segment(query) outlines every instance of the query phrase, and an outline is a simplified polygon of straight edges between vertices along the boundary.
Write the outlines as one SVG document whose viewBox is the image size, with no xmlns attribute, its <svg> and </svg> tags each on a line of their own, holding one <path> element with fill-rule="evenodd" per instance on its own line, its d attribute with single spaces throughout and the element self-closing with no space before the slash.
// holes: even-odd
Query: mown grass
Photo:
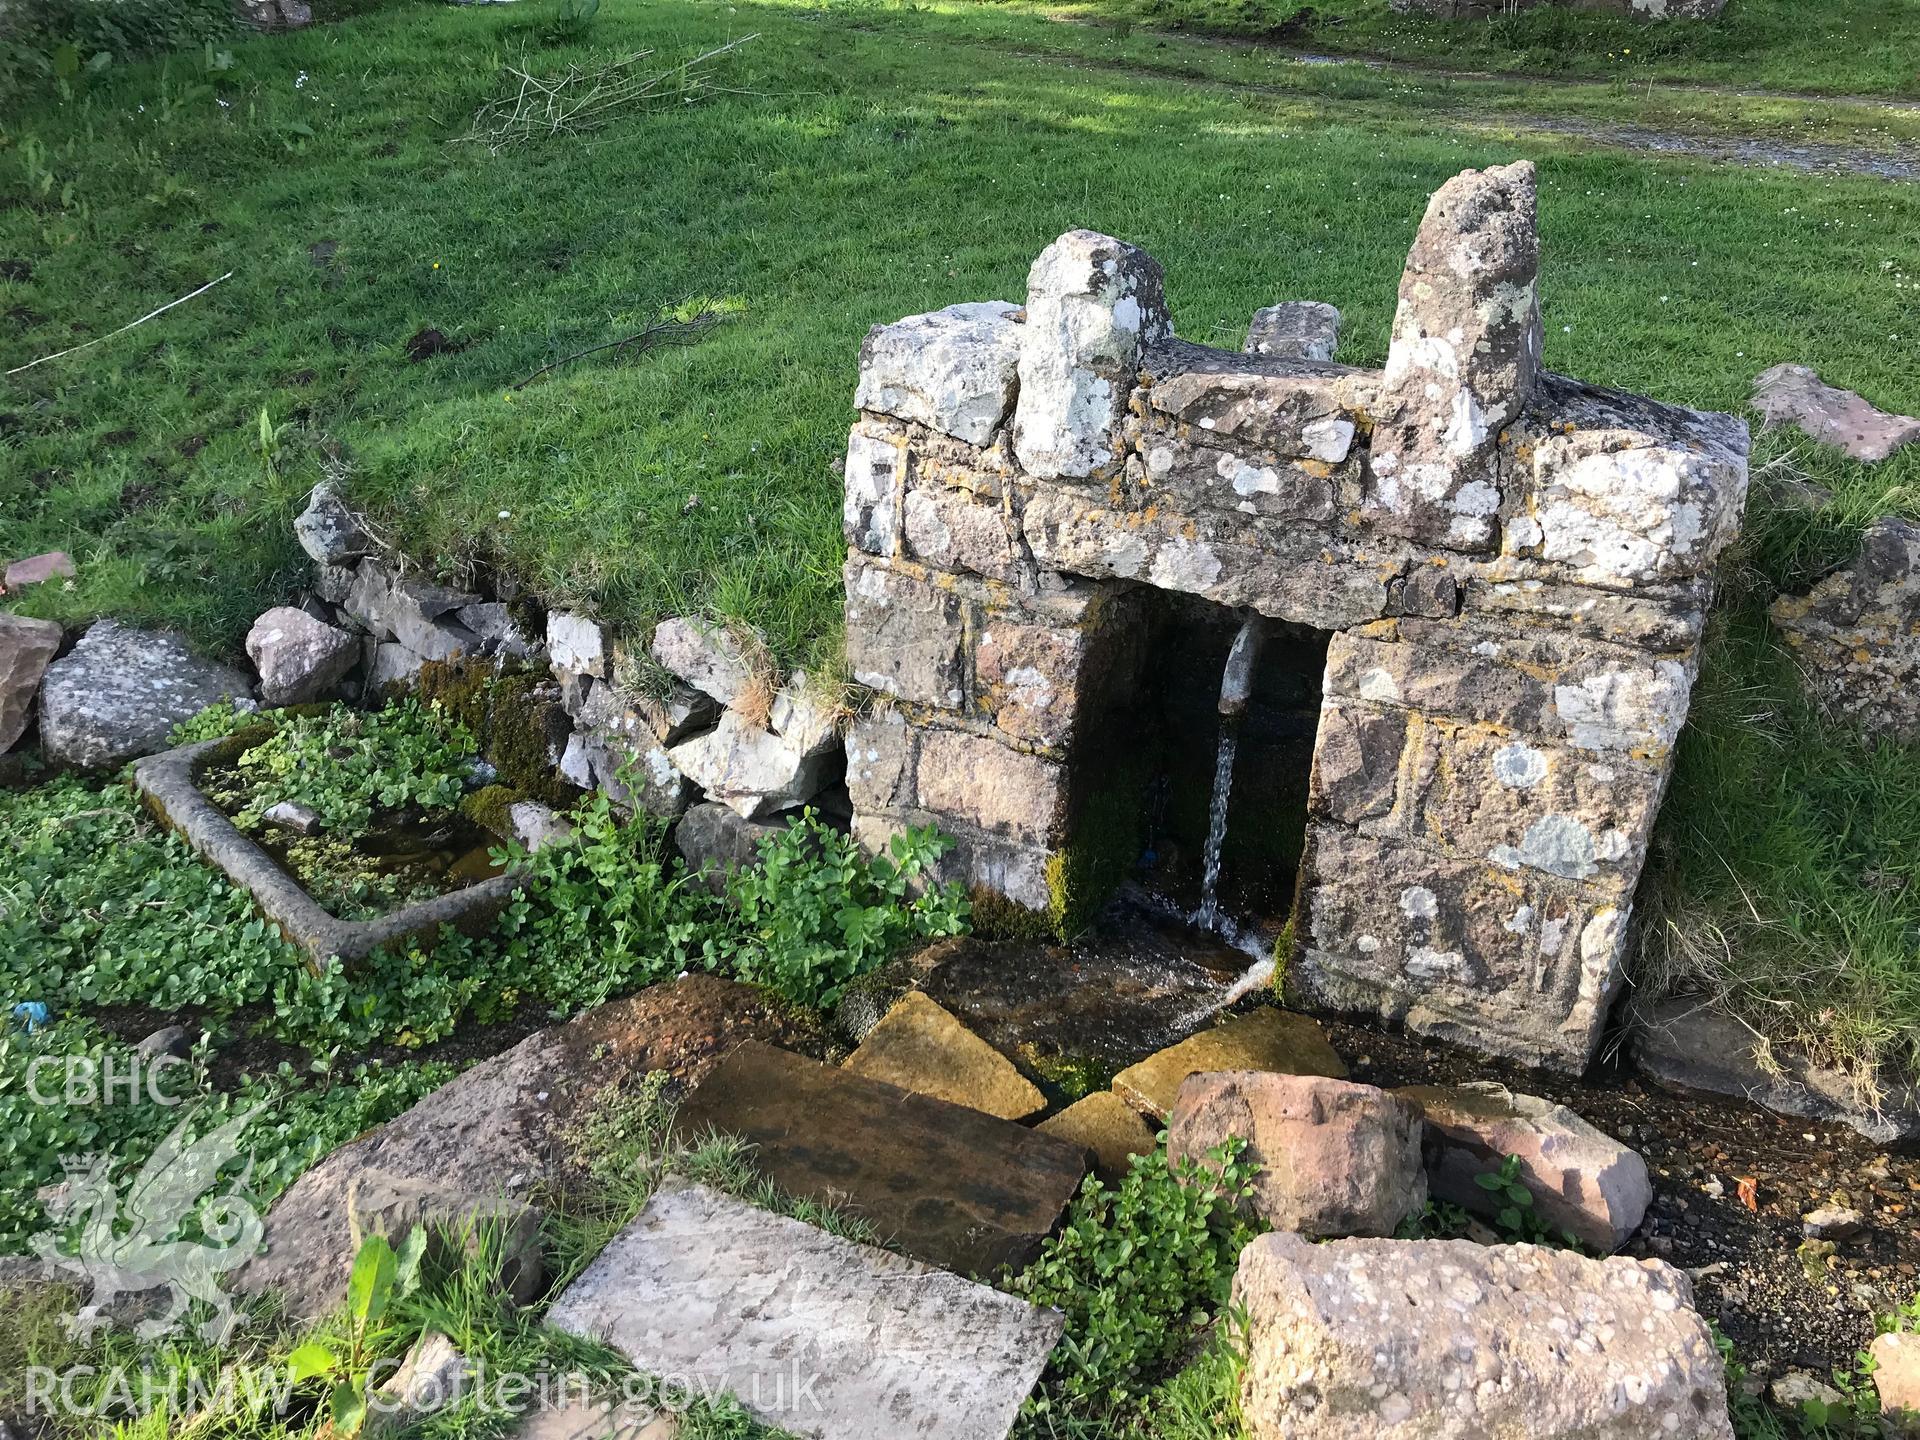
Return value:
<svg viewBox="0 0 1920 1440">
<path fill-rule="evenodd" d="M 696 608 L 763 626 L 783 660 L 832 661 L 840 631 L 838 475 L 859 342 L 869 324 L 968 298 L 1020 297 L 1029 260 L 1062 229 L 1090 225 L 1142 243 L 1166 263 L 1176 324 L 1190 338 L 1236 344 L 1252 308 L 1290 295 L 1332 299 L 1347 315 L 1343 359 L 1380 362 L 1403 253 L 1431 190 L 1457 169 L 1529 156 L 1541 164 L 1547 362 L 1557 369 L 1693 405 L 1739 409 L 1759 368 L 1800 359 L 1895 410 L 1919 407 L 1920 192 L 1875 180 L 1713 167 L 1507 128 L 1500 109 L 1554 103 L 1526 89 L 1291 65 L 1182 41 L 1064 26 L 1008 8 L 609 3 L 582 44 L 546 45 L 543 10 L 419 6 L 235 47 L 234 68 L 207 75 L 194 55 L 109 71 L 72 98 L 23 101 L 6 112 L 0 186 L 0 369 L 93 337 L 230 269 L 234 277 L 146 327 L 11 379 L 0 392 L 0 531 L 12 553 L 62 546 L 80 559 L 80 579 L 8 599 L 34 614 L 176 622 L 221 645 L 301 578 L 285 523 L 314 480 L 335 472 L 399 547 L 452 571 L 498 565 L 550 600 L 585 599 L 619 622 Z M 1824 783 L 1850 742 L 1818 731 L 1824 745 L 1687 747 L 1670 828 L 1711 809 L 1711 827 L 1672 847 L 1680 890 L 1726 922 L 1751 895 L 1769 922 L 1747 927 L 1732 963 L 1785 1029 L 1862 1037 L 1822 1013 L 1869 1017 L 1891 1052 L 1911 1054 L 1920 1014 L 1884 976 L 1912 972 L 1892 940 L 1920 917 L 1911 890 L 1859 899 L 1856 866 L 1811 866 L 1791 882 L 1764 863 L 1787 847 L 1751 840 L 1785 824 L 1813 851 L 1860 832 L 1849 808 L 1878 792 Z M 510 59 L 548 70 L 645 47 L 674 59 L 757 30 L 721 76 L 731 94 L 498 156 L 457 140 Z M 1761 574 L 1799 582 L 1845 554 L 1864 517 L 1914 507 L 1920 455 L 1868 469 L 1765 437 L 1757 461 L 1793 455 L 1840 494 L 1833 514 L 1807 527 L 1762 525 Z M 686 305 L 721 306 L 730 317 L 697 345 L 579 361 L 518 392 L 511 386 L 545 364 Z M 1702 699 L 1778 682 L 1757 645 L 1716 658 Z M 1761 123 L 1850 125 L 1847 108 L 1764 104 Z M 1821 946 L 1820 989 L 1777 938 L 1788 915 Z M 1885 911 L 1884 941 L 1857 951 L 1852 906 Z M 430 326 L 459 348 L 415 363 L 405 342 Z M 1875 846 L 1909 834 L 1902 811 L 1872 829 Z M 1626 102 L 1587 89 L 1595 114 Z"/>
<path fill-rule="evenodd" d="M 1688 82 L 1837 94 L 1920 95 L 1920 11 L 1906 0 L 1730 0 L 1719 20 L 1648 22 L 1544 5 L 1518 13 L 1481 20 L 1451 20 L 1395 12 L 1388 0 L 1097 0 L 1088 11 L 1152 24 L 1264 39 L 1303 48 L 1376 56 L 1437 67 L 1607 79 L 1625 86 L 1655 82 Z"/>
</svg>

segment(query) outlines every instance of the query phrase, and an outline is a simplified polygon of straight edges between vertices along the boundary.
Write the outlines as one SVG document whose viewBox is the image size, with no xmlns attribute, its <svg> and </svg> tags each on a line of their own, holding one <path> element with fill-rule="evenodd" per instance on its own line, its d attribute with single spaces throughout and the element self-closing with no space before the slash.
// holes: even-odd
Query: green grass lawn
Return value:
<svg viewBox="0 0 1920 1440">
<path fill-rule="evenodd" d="M 224 647 L 302 576 L 286 523 L 313 482 L 336 473 L 396 545 L 451 570 L 502 566 L 549 600 L 583 599 L 627 623 L 696 607 L 763 626 L 784 659 L 831 662 L 839 641 L 839 477 L 859 343 L 870 324 L 967 298 L 1020 297 L 1029 260 L 1059 231 L 1084 224 L 1140 242 L 1165 262 L 1177 327 L 1189 338 L 1236 345 L 1254 307 L 1296 295 L 1335 301 L 1348 317 L 1343 359 L 1380 362 L 1403 256 L 1430 191 L 1458 169 L 1530 156 L 1541 164 L 1547 361 L 1556 369 L 1682 402 L 1737 410 L 1759 368 L 1800 359 L 1895 410 L 1920 407 L 1920 190 L 1885 182 L 1700 165 L 1538 134 L 1500 117 L 1563 103 L 1625 114 L 1621 95 L 1304 67 L 1148 35 L 1119 36 L 1003 8 L 606 3 L 583 43 L 545 45 L 550 9 L 417 5 L 234 47 L 232 68 L 210 71 L 198 51 L 90 77 L 72 97 L 26 96 L 0 121 L 0 370 L 95 337 L 230 270 L 233 278 L 146 326 L 0 383 L 0 534 L 9 553 L 70 549 L 80 579 L 7 601 L 73 622 L 98 613 L 179 624 Z M 1759 871 L 1781 848 L 1748 843 L 1783 822 L 1825 859 L 1760 887 L 1775 918 L 1742 949 L 1776 1027 L 1817 1022 L 1855 1053 L 1912 1052 L 1920 995 L 1885 1008 L 1887 973 L 1912 976 L 1917 899 L 1872 894 L 1873 946 L 1855 947 L 1859 836 L 1913 835 L 1860 821 L 1880 790 L 1831 786 L 1789 816 L 1742 772 L 1791 779 L 1818 756 L 1805 742 L 1739 751 L 1693 740 L 1686 774 L 1731 770 L 1712 834 L 1674 831 L 1684 895 L 1717 913 L 1740 903 L 1715 877 Z M 674 60 L 754 31 L 720 74 L 730 93 L 495 156 L 458 138 L 509 60 L 545 70 L 652 46 Z M 1815 469 L 1843 503 L 1814 526 L 1762 526 L 1750 563 L 1772 583 L 1804 579 L 1844 553 L 1864 517 L 1914 503 L 1920 455 L 1868 470 L 1767 438 L 1757 457 Z M 729 318 L 696 345 L 579 361 L 518 392 L 510 388 L 540 366 L 686 305 L 718 305 Z M 1793 709 L 1778 672 L 1740 662 L 1724 689 Z M 1770 106 L 1753 123 L 1848 127 L 1847 107 Z M 431 326 L 455 348 L 415 362 L 406 341 Z M 1819 967 L 1768 958 L 1813 943 Z M 1819 974 L 1817 996 L 1780 977 Z"/>
<path fill-rule="evenodd" d="M 1394 12 L 1388 0 L 1094 0 L 1085 11 L 1118 20 L 1272 40 L 1292 47 L 1374 55 L 1422 65 L 1615 80 L 1622 85 L 1681 82 L 1841 94 L 1912 96 L 1920 93 L 1920 7 L 1911 0 L 1730 0 L 1719 21 L 1644 22 L 1544 5 L 1515 15 L 1456 21 Z"/>
</svg>

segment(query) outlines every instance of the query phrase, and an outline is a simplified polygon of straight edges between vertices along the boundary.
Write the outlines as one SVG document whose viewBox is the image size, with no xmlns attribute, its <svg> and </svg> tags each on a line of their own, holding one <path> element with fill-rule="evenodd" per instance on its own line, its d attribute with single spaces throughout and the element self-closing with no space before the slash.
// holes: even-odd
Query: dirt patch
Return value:
<svg viewBox="0 0 1920 1440">
<path fill-rule="evenodd" d="M 408 359 L 413 363 L 420 363 L 440 355 L 459 353 L 471 342 L 450 340 L 442 331 L 433 327 L 426 327 L 417 332 L 405 342 L 405 349 Z"/>
<path fill-rule="evenodd" d="M 1655 1199 L 1644 1224 L 1622 1253 L 1663 1259 L 1694 1274 L 1697 1306 L 1727 1333 L 1752 1371 L 1763 1378 L 1794 1370 L 1847 1368 L 1873 1335 L 1875 1317 L 1920 1290 L 1920 1159 L 1883 1154 L 1849 1130 L 1780 1117 L 1751 1106 L 1710 1097 L 1667 1093 L 1616 1069 L 1604 1068 L 1586 1080 L 1566 1080 L 1431 1047 L 1403 1036 L 1329 1020 L 1325 1028 L 1359 1080 L 1383 1086 L 1490 1079 L 1559 1101 L 1643 1153 L 1654 1181 Z M 1829 1259 L 1800 1259 L 1803 1214 L 1838 1199 L 1868 1216 L 1868 1230 Z M 1752 1208 L 1741 1197 L 1749 1180 Z"/>
</svg>

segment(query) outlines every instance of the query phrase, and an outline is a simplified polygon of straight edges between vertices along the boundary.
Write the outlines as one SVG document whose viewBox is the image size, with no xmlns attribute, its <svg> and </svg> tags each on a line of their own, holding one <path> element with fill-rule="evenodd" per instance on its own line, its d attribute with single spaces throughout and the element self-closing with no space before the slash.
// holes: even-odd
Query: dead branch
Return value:
<svg viewBox="0 0 1920 1440">
<path fill-rule="evenodd" d="M 704 310 L 685 321 L 667 320 L 656 322 L 633 334 L 586 348 L 545 365 L 511 387 L 515 391 L 519 391 L 536 380 L 567 364 L 601 352 L 636 347 L 642 351 L 661 345 L 689 344 L 715 326 L 722 317 L 718 311 Z"/>
<path fill-rule="evenodd" d="M 503 67 L 514 83 L 511 93 L 480 108 L 462 141 L 484 143 L 495 156 L 523 143 L 564 133 L 583 133 L 597 128 L 622 111 L 692 103 L 711 94 L 727 92 L 711 83 L 701 68 L 758 37 L 757 31 L 664 70 L 642 74 L 637 67 L 656 53 L 647 49 L 596 67 L 569 66 L 561 75 L 542 77 L 513 66 Z"/>
</svg>

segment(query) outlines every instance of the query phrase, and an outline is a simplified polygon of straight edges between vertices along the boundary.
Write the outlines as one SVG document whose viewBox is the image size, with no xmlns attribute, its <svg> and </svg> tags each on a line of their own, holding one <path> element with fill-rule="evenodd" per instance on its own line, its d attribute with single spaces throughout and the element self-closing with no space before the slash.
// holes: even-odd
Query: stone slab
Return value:
<svg viewBox="0 0 1920 1440">
<path fill-rule="evenodd" d="M 735 1049 L 684 1103 L 679 1123 L 693 1133 L 713 1127 L 754 1144 L 757 1166 L 788 1194 L 829 1202 L 872 1225 L 882 1240 L 911 1256 L 962 1274 L 993 1275 L 1002 1265 L 1022 1266 L 1035 1257 L 1080 1183 L 1086 1160 L 1078 1147 L 1001 1119 L 799 1057 L 765 1044 L 749 1042 Z"/>
<path fill-rule="evenodd" d="M 578 1399 L 564 1405 L 541 1409 L 530 1416 L 515 1434 L 514 1440 L 674 1440 L 682 1432 L 677 1416 L 646 1407 Z"/>
<path fill-rule="evenodd" d="M 1003 1440 L 1065 1326 L 1062 1315 L 874 1247 L 856 1244 L 701 1186 L 665 1190 L 613 1241 L 550 1308 L 549 1323 L 569 1333 L 609 1343 L 646 1373 L 720 1386 L 760 1419 L 796 1435 L 835 1440 Z"/>
<path fill-rule="evenodd" d="M 1045 1095 L 1004 1056 L 922 992 L 912 990 L 895 1003 L 843 1065 L 847 1071 L 1009 1120 L 1020 1121 L 1044 1109 Z"/>
<path fill-rule="evenodd" d="M 1038 1131 L 1081 1146 L 1092 1156 L 1096 1173 L 1109 1185 L 1116 1185 L 1128 1175 L 1133 1157 L 1154 1151 L 1156 1134 L 1136 1110 L 1112 1090 L 1091 1093 L 1038 1125 Z"/>
<path fill-rule="evenodd" d="M 1266 1005 L 1196 1034 L 1118 1073 L 1112 1089 L 1145 1115 L 1162 1120 L 1171 1112 L 1183 1082 L 1192 1074 L 1242 1070 L 1347 1078 L 1347 1068 L 1314 1020 Z"/>
</svg>

